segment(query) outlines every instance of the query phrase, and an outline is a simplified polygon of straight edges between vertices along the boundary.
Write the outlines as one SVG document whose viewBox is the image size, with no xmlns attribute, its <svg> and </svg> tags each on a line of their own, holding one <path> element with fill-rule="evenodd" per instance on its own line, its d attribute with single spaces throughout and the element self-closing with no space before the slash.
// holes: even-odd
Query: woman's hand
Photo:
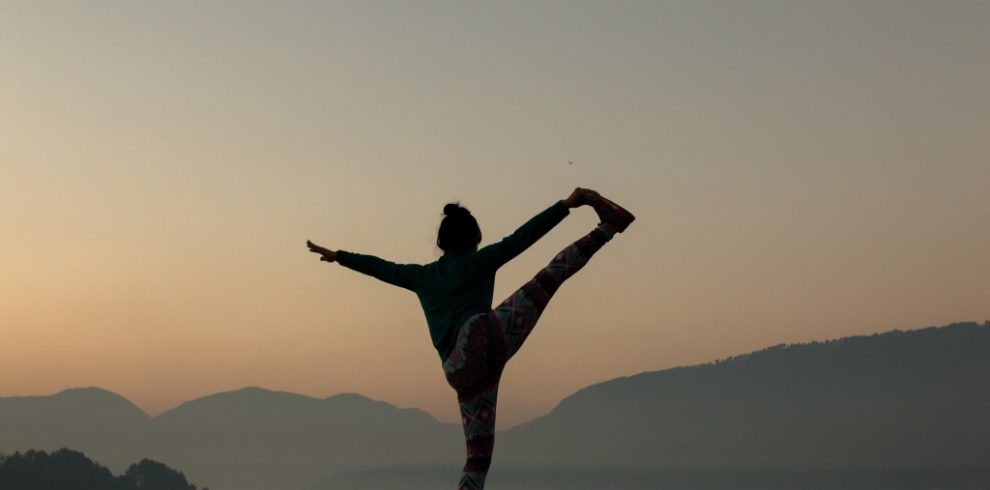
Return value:
<svg viewBox="0 0 990 490">
<path fill-rule="evenodd" d="M 307 246 L 311 252 L 316 253 L 321 255 L 320 261 L 332 262 L 336 262 L 337 252 L 318 246 L 307 239 Z"/>
<path fill-rule="evenodd" d="M 585 196 L 590 193 L 595 193 L 595 191 L 589 189 L 581 188 L 575 188 L 571 195 L 562 202 L 569 208 L 575 208 L 580 206 L 586 204 L 585 200 Z"/>
</svg>

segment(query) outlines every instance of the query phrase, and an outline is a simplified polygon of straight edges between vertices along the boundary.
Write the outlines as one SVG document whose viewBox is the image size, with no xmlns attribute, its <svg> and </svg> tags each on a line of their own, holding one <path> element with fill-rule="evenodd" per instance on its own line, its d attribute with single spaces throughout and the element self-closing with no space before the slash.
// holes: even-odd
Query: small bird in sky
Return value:
<svg viewBox="0 0 990 490">
<path fill-rule="evenodd" d="M 573 165 L 573 161 L 568 161 L 569 166 L 570 165 Z"/>
</svg>

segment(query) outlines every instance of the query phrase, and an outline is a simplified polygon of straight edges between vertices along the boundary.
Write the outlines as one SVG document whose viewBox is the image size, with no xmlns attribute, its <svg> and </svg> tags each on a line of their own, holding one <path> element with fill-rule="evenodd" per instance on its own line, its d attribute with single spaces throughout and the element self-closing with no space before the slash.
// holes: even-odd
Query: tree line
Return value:
<svg viewBox="0 0 990 490">
<path fill-rule="evenodd" d="M 123 475 L 113 475 L 109 469 L 90 459 L 80 452 L 64 448 L 50 453 L 44 451 L 32 450 L 0 456 L 0 488 L 7 490 L 76 490 L 82 488 L 89 490 L 197 490 L 196 486 L 189 483 L 182 473 L 156 461 L 145 459 L 129 467 Z"/>
</svg>

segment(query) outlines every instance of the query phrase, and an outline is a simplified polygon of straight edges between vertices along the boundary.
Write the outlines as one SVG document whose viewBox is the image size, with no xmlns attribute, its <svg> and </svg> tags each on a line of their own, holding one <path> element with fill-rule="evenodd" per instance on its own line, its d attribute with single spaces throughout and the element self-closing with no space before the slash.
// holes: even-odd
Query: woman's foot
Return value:
<svg viewBox="0 0 990 490">
<path fill-rule="evenodd" d="M 594 208 L 602 223 L 608 226 L 618 233 L 622 232 L 635 220 L 635 216 L 620 206 L 598 194 L 597 192 L 588 190 L 584 195 L 584 202 Z"/>
</svg>

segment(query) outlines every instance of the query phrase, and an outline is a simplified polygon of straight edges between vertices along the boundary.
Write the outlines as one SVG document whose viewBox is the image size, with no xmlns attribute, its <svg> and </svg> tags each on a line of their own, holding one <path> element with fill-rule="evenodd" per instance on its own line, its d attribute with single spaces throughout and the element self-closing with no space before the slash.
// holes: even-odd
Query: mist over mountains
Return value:
<svg viewBox="0 0 990 490">
<path fill-rule="evenodd" d="M 546 416 L 497 434 L 491 488 L 598 488 L 590 482 L 627 480 L 615 488 L 651 488 L 661 480 L 676 488 L 742 488 L 771 488 L 773 481 L 788 482 L 781 487 L 799 488 L 793 478 L 823 481 L 855 475 L 872 484 L 860 488 L 885 488 L 884 479 L 919 483 L 918 488 L 988 488 L 990 482 L 990 344 L 990 323 L 969 323 L 770 348 L 708 364 L 639 374 L 590 386 L 565 399 Z M 436 488 L 456 480 L 464 449 L 459 426 L 441 423 L 424 411 L 398 408 L 351 393 L 320 399 L 252 387 L 199 398 L 152 418 L 120 396 L 98 388 L 70 389 L 52 396 L 0 398 L 0 453 L 66 447 L 81 451 L 119 473 L 128 463 L 148 457 L 183 471 L 191 480 L 215 490 L 381 488 L 403 482 L 402 488 Z"/>
</svg>

